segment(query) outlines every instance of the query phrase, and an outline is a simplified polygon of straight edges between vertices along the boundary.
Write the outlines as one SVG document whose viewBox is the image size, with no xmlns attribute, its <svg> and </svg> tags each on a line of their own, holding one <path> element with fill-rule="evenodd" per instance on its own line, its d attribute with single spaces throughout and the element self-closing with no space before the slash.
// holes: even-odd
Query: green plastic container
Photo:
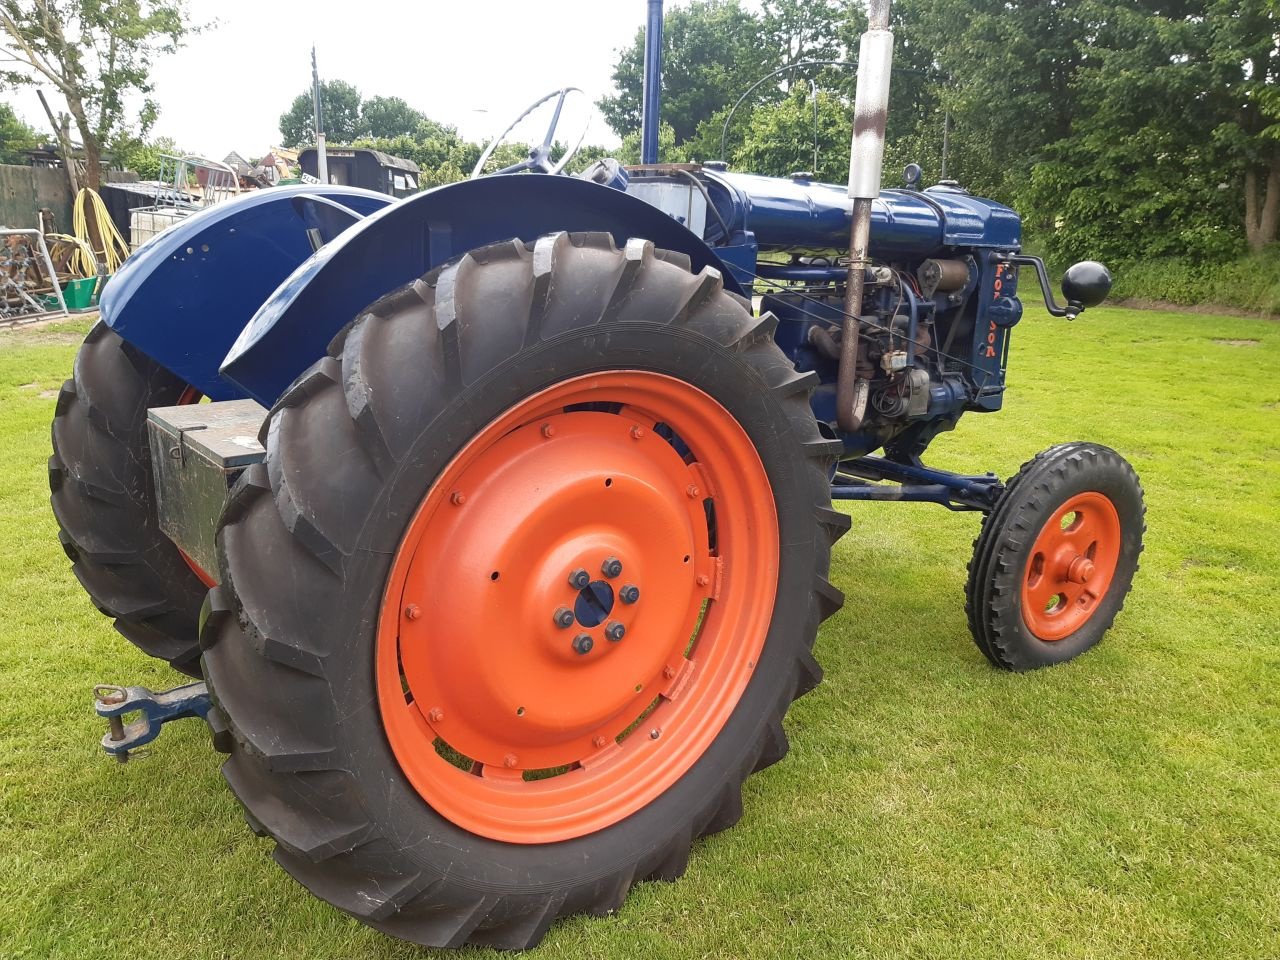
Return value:
<svg viewBox="0 0 1280 960">
<path fill-rule="evenodd" d="M 95 290 L 98 280 L 97 276 L 71 281 L 63 289 L 63 296 L 68 310 L 85 310 L 92 304 Z"/>
</svg>

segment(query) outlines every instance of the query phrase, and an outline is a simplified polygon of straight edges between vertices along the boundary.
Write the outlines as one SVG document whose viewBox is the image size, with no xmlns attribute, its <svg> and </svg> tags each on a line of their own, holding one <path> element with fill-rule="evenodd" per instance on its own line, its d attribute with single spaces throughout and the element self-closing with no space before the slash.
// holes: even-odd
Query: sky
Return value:
<svg viewBox="0 0 1280 960">
<path fill-rule="evenodd" d="M 300 3 L 190 0 L 193 23 L 217 23 L 193 38 L 177 54 L 160 59 L 153 72 L 160 115 L 150 135 L 173 137 L 183 149 L 219 160 L 233 149 L 246 157 L 258 157 L 279 141 L 278 119 L 297 95 L 310 87 L 310 46 L 316 45 L 322 79 L 343 79 L 355 85 L 364 95 L 400 96 L 432 119 L 456 126 L 465 138 L 483 142 L 498 133 L 537 97 L 562 86 L 579 86 L 593 102 L 613 90 L 611 75 L 617 51 L 629 44 L 646 19 L 647 0 L 551 0 L 537 4 L 521 0 L 416 0 L 359 0 L 347 3 L 318 0 Z M 613 146 L 618 142 L 596 110 L 585 106 L 565 116 L 563 129 L 574 133 L 591 114 L 587 142 Z M 4 94 L 26 121 L 44 134 L 49 126 L 34 92 L 25 90 Z M 668 0 L 668 8 L 684 0 Z"/>
</svg>

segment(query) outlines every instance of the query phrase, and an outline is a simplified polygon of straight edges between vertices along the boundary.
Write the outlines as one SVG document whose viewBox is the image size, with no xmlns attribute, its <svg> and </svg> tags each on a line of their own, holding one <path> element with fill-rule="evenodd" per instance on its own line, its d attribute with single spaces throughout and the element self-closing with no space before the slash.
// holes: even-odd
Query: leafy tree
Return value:
<svg viewBox="0 0 1280 960">
<path fill-rule="evenodd" d="M 754 81 L 778 65 L 778 52 L 769 47 L 761 20 L 742 7 L 740 0 L 696 0 L 688 6 L 669 9 L 665 15 L 662 85 L 662 119 L 671 125 L 677 145 L 690 138 L 707 118 L 742 93 Z M 621 51 L 612 77 L 618 92 L 601 100 L 598 105 L 613 131 L 623 137 L 641 129 L 644 31 L 639 30 L 631 46 Z"/>
<path fill-rule="evenodd" d="M 660 123 L 658 137 L 659 155 L 663 162 L 681 162 L 686 159 L 677 148 L 675 130 L 664 120 Z M 624 164 L 635 165 L 641 163 L 641 131 L 637 129 L 623 136 L 621 145 L 613 155 Z"/>
<path fill-rule="evenodd" d="M 86 160 L 85 184 L 96 189 L 100 182 L 100 161 L 103 145 L 129 128 L 128 105 L 141 96 L 141 106 L 136 119 L 138 133 L 145 134 L 159 113 L 152 96 L 151 66 L 159 56 L 176 51 L 193 28 L 189 25 L 185 0 L 0 0 L 0 53 L 13 67 L 0 73 L 0 86 L 53 86 L 67 107 L 68 119 L 58 133 L 65 156 L 71 149 L 69 129 L 73 126 L 83 146 Z"/>
<path fill-rule="evenodd" d="M 840 0 L 764 0 L 762 26 L 765 43 L 780 55 L 775 69 L 804 61 L 845 59 L 847 34 L 842 28 L 847 21 L 854 21 L 857 26 L 856 33 L 860 33 L 865 25 L 865 17 L 860 9 Z"/>
<path fill-rule="evenodd" d="M 320 83 L 323 122 L 326 139 L 333 143 L 347 143 L 370 134 L 361 114 L 362 98 L 357 88 L 343 80 L 333 80 Z M 310 87 L 294 99 L 289 109 L 280 117 L 279 126 L 284 146 L 294 148 L 314 143 L 312 92 Z"/>
<path fill-rule="evenodd" d="M 1256 251 L 1276 239 L 1280 216 L 1280 107 L 1271 96 L 1280 66 L 1275 40 L 1280 24 L 1266 0 L 1186 0 L 1180 3 L 1143 0 L 1089 4 L 1090 57 L 1075 77 L 1080 110 L 1068 134 L 1048 148 L 1048 161 L 1035 170 L 1025 204 L 1044 230 L 1049 251 L 1061 258 L 1102 254 L 1122 262 L 1145 257 L 1173 255 L 1218 261 L 1237 255 L 1246 244 Z"/>
<path fill-rule="evenodd" d="M 18 117 L 12 107 L 7 104 L 0 103 L 0 163 L 17 164 L 27 162 L 26 152 L 35 148 L 38 144 L 38 133 Z"/>
<path fill-rule="evenodd" d="M 743 145 L 734 153 L 734 164 L 739 168 L 775 176 L 787 176 L 796 171 L 812 172 L 817 179 L 837 183 L 847 180 L 849 151 L 853 122 L 852 104 L 837 93 L 819 90 L 816 97 L 817 115 L 816 135 L 818 162 L 814 163 L 815 139 L 815 101 L 809 89 L 797 84 L 788 97 L 779 103 L 762 106 L 753 112 Z"/>
<path fill-rule="evenodd" d="M 419 124 L 427 119 L 424 115 L 412 107 L 400 97 L 373 96 L 363 102 L 360 106 L 362 134 L 374 137 L 393 137 L 403 135 L 412 135 L 417 129 Z"/>
<path fill-rule="evenodd" d="M 113 153 L 115 162 L 123 168 L 136 172 L 141 180 L 158 180 L 160 175 L 161 155 L 182 156 L 188 152 L 179 148 L 175 140 L 168 137 L 158 137 L 150 141 L 134 140 L 123 142 L 114 145 Z"/>
</svg>

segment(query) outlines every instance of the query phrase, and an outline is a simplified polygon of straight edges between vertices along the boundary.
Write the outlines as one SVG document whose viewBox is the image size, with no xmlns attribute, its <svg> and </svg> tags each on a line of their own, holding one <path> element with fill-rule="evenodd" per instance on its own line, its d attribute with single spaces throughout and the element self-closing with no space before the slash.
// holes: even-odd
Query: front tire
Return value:
<svg viewBox="0 0 1280 960">
<path fill-rule="evenodd" d="M 223 585 L 212 592 L 202 637 L 218 725 L 228 724 L 226 777 L 256 829 L 276 839 L 276 861 L 317 895 L 385 933 L 430 946 L 533 947 L 557 917 L 617 910 L 633 883 L 683 874 L 693 840 L 738 821 L 743 779 L 786 754 L 783 714 L 821 675 L 810 650 L 819 625 L 843 600 L 826 579 L 831 546 L 849 520 L 830 508 L 827 472 L 839 447 L 821 438 L 807 401 L 814 377 L 798 374 L 772 342 L 772 318 L 755 319 L 712 270 L 691 276 L 687 262 L 636 239 L 619 251 L 607 235 L 557 235 L 481 248 L 378 302 L 334 340 L 329 353 L 287 391 L 268 419 L 265 463 L 249 469 L 234 490 L 218 538 Z"/>
<path fill-rule="evenodd" d="M 1023 465 L 986 518 L 975 544 L 966 587 L 966 611 L 974 642 L 994 666 L 1013 671 L 1024 671 L 1065 662 L 1095 646 L 1114 622 L 1132 585 L 1143 545 L 1145 508 L 1141 483 L 1130 465 L 1117 452 L 1098 444 L 1078 442 L 1051 447 Z"/>
</svg>

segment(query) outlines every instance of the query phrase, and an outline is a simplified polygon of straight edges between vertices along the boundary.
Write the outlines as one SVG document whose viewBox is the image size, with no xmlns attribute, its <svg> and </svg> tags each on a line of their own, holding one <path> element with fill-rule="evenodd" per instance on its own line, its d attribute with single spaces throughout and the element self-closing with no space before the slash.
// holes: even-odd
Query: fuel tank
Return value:
<svg viewBox="0 0 1280 960">
<path fill-rule="evenodd" d="M 761 250 L 847 249 L 852 205 L 844 186 L 822 183 L 797 176 L 787 179 L 703 168 L 702 173 L 717 209 L 721 212 L 730 229 L 751 232 Z M 951 247 L 1015 249 L 1020 247 L 1021 225 L 1019 216 L 1010 208 L 994 201 L 975 197 L 951 185 L 936 185 L 925 190 L 887 189 L 874 201 L 872 227 L 872 253 L 878 257 L 890 255 L 930 256 Z"/>
</svg>

